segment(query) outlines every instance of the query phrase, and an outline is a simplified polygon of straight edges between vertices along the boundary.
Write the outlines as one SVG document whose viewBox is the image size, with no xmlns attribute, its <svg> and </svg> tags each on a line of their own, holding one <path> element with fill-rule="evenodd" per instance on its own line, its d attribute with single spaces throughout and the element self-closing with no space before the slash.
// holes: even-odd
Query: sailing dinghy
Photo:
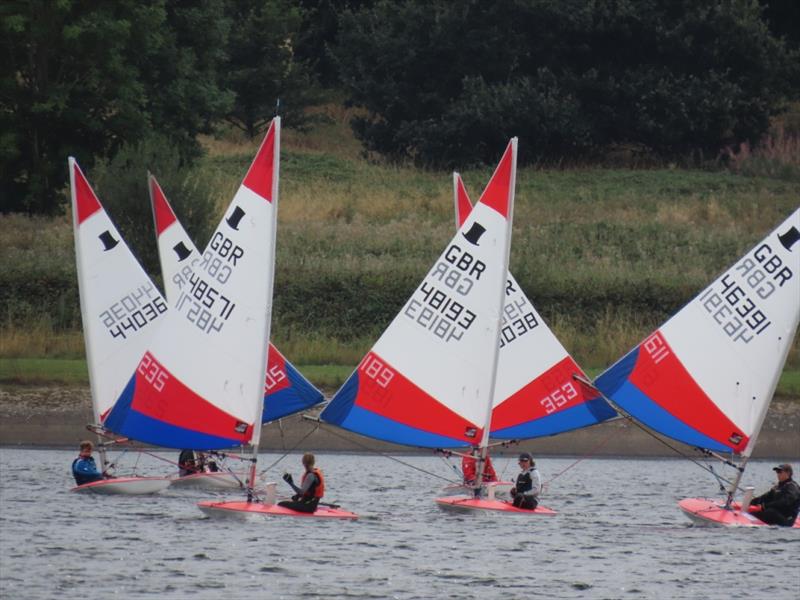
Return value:
<svg viewBox="0 0 800 600">
<path fill-rule="evenodd" d="M 202 256 L 186 273 L 188 283 L 145 350 L 127 385 L 105 418 L 104 426 L 119 434 L 164 447 L 212 450 L 246 447 L 249 451 L 249 466 L 246 485 L 250 502 L 200 502 L 198 507 L 206 514 L 284 514 L 283 508 L 273 504 L 255 501 L 257 458 L 263 410 L 273 285 L 279 166 L 280 120 L 277 116 L 272 122 L 251 166 Z M 353 514 L 340 511 L 345 518 L 355 518 Z"/>
<path fill-rule="evenodd" d="M 503 315 L 496 387 L 491 425 L 491 438 L 496 439 L 527 439 L 554 435 L 597 424 L 618 415 L 595 389 L 579 382 L 587 377 L 547 325 L 509 270 Z M 457 228 L 462 225 L 472 210 L 472 204 L 462 179 L 458 173 L 454 173 L 454 196 Z M 487 485 L 488 497 L 505 493 L 514 485 L 508 482 L 496 482 Z M 445 489 L 452 494 L 452 486 Z"/>
<path fill-rule="evenodd" d="M 412 296 L 321 414 L 321 420 L 354 432 L 385 441 L 412 446 L 434 448 L 478 446 L 481 452 L 477 477 L 480 482 L 488 445 L 497 370 L 502 313 L 505 299 L 516 171 L 517 141 L 515 137 L 510 142 L 483 195 Z M 500 503 L 484 498 L 476 498 L 482 508 L 493 509 Z M 538 514 L 551 512 L 541 507 Z M 441 501 L 453 502 L 454 496 Z"/>
<path fill-rule="evenodd" d="M 71 196 L 80 302 L 91 391 L 94 425 L 102 424 L 114 401 L 125 387 L 130 373 L 135 369 L 141 356 L 167 312 L 167 304 L 156 287 L 141 267 L 105 211 L 74 158 L 69 158 Z M 76 486 L 72 491 L 105 494 L 139 495 L 157 493 L 170 486 L 170 479 L 165 477 L 117 477 Z M 102 439 L 98 445 L 103 472 L 109 467 Z"/>
<path fill-rule="evenodd" d="M 154 176 L 149 175 L 149 188 L 166 297 L 170 305 L 174 305 L 183 291 L 189 289 L 192 269 L 201 259 L 201 254 L 177 218 L 162 189 Z M 323 394 L 311 384 L 283 354 L 270 341 L 268 348 L 266 376 L 264 384 L 264 404 L 262 418 L 263 424 L 291 415 L 320 403 L 324 400 Z M 173 479 L 173 487 L 237 488 L 242 486 L 243 478 L 231 472 L 220 471 L 216 472 L 200 472 Z"/>
<path fill-rule="evenodd" d="M 695 524 L 721 526 L 766 526 L 752 513 L 746 493 L 743 503 L 733 501 L 746 465 L 755 445 L 797 329 L 800 314 L 800 208 L 657 330 L 598 378 L 594 383 L 604 395 L 631 417 L 654 431 L 699 449 L 707 456 L 716 456 L 736 468 L 737 472 L 724 500 L 694 498 L 681 500 L 678 506 Z M 725 459 L 720 452 L 741 458 L 738 464 Z"/>
</svg>

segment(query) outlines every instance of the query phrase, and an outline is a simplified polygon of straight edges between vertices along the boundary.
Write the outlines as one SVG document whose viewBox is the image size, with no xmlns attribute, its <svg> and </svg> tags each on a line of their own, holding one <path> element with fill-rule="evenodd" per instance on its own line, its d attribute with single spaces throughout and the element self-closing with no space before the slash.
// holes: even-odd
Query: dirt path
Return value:
<svg viewBox="0 0 800 600">
<path fill-rule="evenodd" d="M 7 386 L 0 386 L 0 445 L 10 446 L 75 447 L 80 440 L 94 437 L 84 427 L 92 420 L 89 387 L 85 386 Z M 676 456 L 673 451 L 638 427 L 622 420 L 548 438 L 526 441 L 513 450 L 525 449 L 540 455 L 647 456 Z M 268 450 L 365 451 L 409 451 L 407 447 L 381 443 L 325 425 L 319 426 L 296 415 L 265 427 L 262 437 L 261 447 Z M 776 399 L 772 404 L 760 436 L 754 456 L 796 460 L 800 458 L 800 402 Z"/>
</svg>

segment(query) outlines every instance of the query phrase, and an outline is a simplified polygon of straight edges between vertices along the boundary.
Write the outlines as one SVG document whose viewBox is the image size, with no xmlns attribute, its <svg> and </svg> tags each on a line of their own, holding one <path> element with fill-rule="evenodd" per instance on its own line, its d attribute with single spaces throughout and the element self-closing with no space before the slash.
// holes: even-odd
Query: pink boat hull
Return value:
<svg viewBox="0 0 800 600">
<path fill-rule="evenodd" d="M 207 515 L 216 516 L 222 516 L 243 517 L 251 515 L 292 517 L 354 520 L 358 518 L 357 514 L 344 510 L 320 505 L 314 513 L 304 513 L 296 511 L 274 504 L 266 504 L 255 502 L 238 501 L 230 502 L 218 502 L 207 501 L 198 503 L 198 507 Z"/>
<path fill-rule="evenodd" d="M 726 509 L 723 501 L 703 498 L 690 498 L 679 501 L 678 505 L 687 517 L 699 526 L 738 527 L 771 527 L 756 517 L 758 510 L 753 507 L 747 512 L 742 512 L 740 503 L 733 503 L 731 509 Z M 797 519 L 792 528 L 800 530 L 800 519 Z"/>
<path fill-rule="evenodd" d="M 435 499 L 440 508 L 464 512 L 485 511 L 489 511 L 518 514 L 537 515 L 551 516 L 558 513 L 546 507 L 540 505 L 534 510 L 522 509 L 515 507 L 510 502 L 496 499 L 478 498 L 470 496 L 448 496 Z"/>
</svg>

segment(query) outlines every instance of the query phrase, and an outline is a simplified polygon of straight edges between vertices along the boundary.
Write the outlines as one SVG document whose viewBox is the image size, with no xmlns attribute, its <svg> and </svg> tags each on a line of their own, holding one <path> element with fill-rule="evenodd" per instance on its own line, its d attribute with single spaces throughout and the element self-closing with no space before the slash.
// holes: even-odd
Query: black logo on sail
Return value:
<svg viewBox="0 0 800 600">
<path fill-rule="evenodd" d="M 247 428 L 247 424 L 241 421 L 236 424 L 235 428 L 234 428 L 237 433 L 242 434 L 246 432 Z"/>
<path fill-rule="evenodd" d="M 481 236 L 485 233 L 486 229 L 480 224 L 474 221 L 469 231 L 463 234 L 464 238 L 473 245 L 478 246 L 478 242 Z"/>
<path fill-rule="evenodd" d="M 796 227 L 792 226 L 788 231 L 783 234 L 779 234 L 778 238 L 781 243 L 787 250 L 791 251 L 792 246 L 800 239 L 800 232 Z"/>
<path fill-rule="evenodd" d="M 172 247 L 177 256 L 180 263 L 187 258 L 191 254 L 191 250 L 188 249 L 182 241 Z"/>
<path fill-rule="evenodd" d="M 226 221 L 229 226 L 233 229 L 238 231 L 238 226 L 241 220 L 245 215 L 245 211 L 236 205 L 233 212 L 229 218 Z"/>
<path fill-rule="evenodd" d="M 474 427 L 467 427 L 465 430 L 465 437 L 470 438 L 475 438 L 477 434 L 477 429 Z"/>
<path fill-rule="evenodd" d="M 110 232 L 107 230 L 100 234 L 99 238 L 102 243 L 104 247 L 104 251 L 108 251 L 114 248 L 119 242 L 119 241 L 115 239 Z"/>
<path fill-rule="evenodd" d="M 743 439 L 743 438 L 742 434 L 735 432 L 729 437 L 729 442 L 735 445 L 736 445 L 740 444 Z"/>
</svg>

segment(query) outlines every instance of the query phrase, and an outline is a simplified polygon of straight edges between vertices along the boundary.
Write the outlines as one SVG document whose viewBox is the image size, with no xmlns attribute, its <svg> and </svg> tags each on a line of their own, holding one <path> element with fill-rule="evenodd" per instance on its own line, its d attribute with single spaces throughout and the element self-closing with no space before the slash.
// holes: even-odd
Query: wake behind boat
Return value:
<svg viewBox="0 0 800 600">
<path fill-rule="evenodd" d="M 765 238 L 643 342 L 599 377 L 595 382 L 600 391 L 627 414 L 647 427 L 676 440 L 697 448 L 708 457 L 714 457 L 737 470 L 723 501 L 694 498 L 681 501 L 678 506 L 693 522 L 723 526 L 765 526 L 746 505 L 744 511 L 734 502 L 744 470 L 753 450 L 800 321 L 800 212 L 799 208 Z M 738 464 L 732 461 L 735 456 L 742 458 Z M 720 453 L 730 453 L 731 461 Z"/>
</svg>

